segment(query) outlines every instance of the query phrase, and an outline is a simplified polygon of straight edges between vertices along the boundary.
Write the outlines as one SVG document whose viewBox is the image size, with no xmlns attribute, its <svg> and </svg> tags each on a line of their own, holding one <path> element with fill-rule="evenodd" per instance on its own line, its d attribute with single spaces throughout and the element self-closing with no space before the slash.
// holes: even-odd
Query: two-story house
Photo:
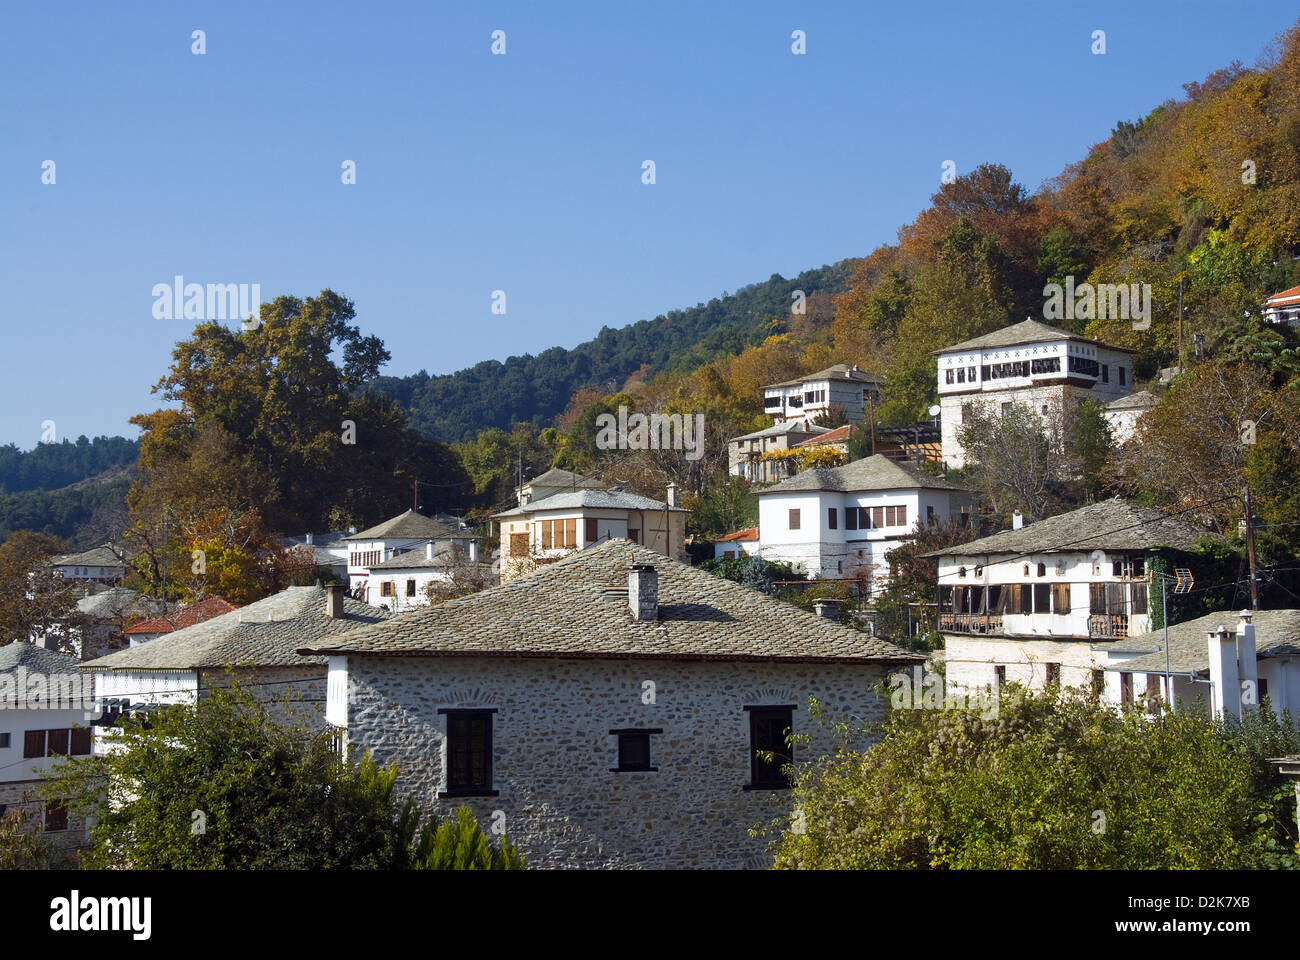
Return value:
<svg viewBox="0 0 1300 960">
<path fill-rule="evenodd" d="M 517 505 L 522 506 L 557 494 L 574 492 L 585 489 L 602 489 L 603 485 L 599 479 L 587 477 L 561 468 L 551 468 L 535 478 L 526 481 L 515 489 Z"/>
<path fill-rule="evenodd" d="M 87 581 L 106 584 L 115 584 L 121 581 L 125 572 L 125 562 L 110 544 L 79 553 L 58 556 L 51 559 L 50 565 L 57 574 L 68 580 Z"/>
<path fill-rule="evenodd" d="M 372 569 L 398 556 L 414 551 L 425 554 L 431 544 L 435 551 L 445 547 L 457 546 L 463 549 L 471 562 L 478 562 L 479 538 L 471 527 L 453 518 L 449 520 L 427 517 L 411 509 L 378 525 L 343 538 L 348 547 L 348 565 L 349 589 L 355 596 L 370 597 L 368 582 Z"/>
<path fill-rule="evenodd" d="M 825 718 L 858 724 L 883 718 L 886 705 L 879 689 L 894 670 L 921 663 L 917 654 L 617 538 L 571 554 L 529 576 L 447 604 L 424 607 L 375 626 L 301 645 L 303 655 L 329 657 L 328 722 L 340 730 L 348 754 L 370 751 L 378 764 L 398 767 L 397 790 L 442 817 L 467 804 L 482 824 L 497 823 L 531 868 L 759 868 L 771 866 L 767 838 L 749 833 L 755 824 L 791 814 L 787 766 L 826 757 L 839 744 L 832 724 L 808 716 L 812 697 Z"/>
<path fill-rule="evenodd" d="M 1115 657 L 1126 657 L 1145 649 L 1130 638 L 1148 632 L 1151 625 L 1148 565 L 1154 556 L 1165 557 L 1169 567 L 1183 566 L 1200 541 L 1213 535 L 1190 522 L 1117 497 L 927 555 L 938 559 L 938 628 L 944 636 L 947 683 L 969 690 L 1003 682 L 1018 682 L 1035 689 L 1054 682 L 1066 687 L 1088 687 L 1101 681 L 1097 674 Z"/>
<path fill-rule="evenodd" d="M 853 366 L 841 363 L 810 374 L 764 387 L 764 413 L 772 417 L 777 424 L 792 420 L 812 421 L 836 407 L 843 409 L 849 423 L 862 423 L 870 406 L 879 404 L 881 400 L 881 381 L 874 375 Z"/>
<path fill-rule="evenodd" d="M 968 490 L 942 476 L 934 476 L 909 463 L 895 461 L 879 454 L 835 468 L 807 470 L 759 493 L 761 557 L 803 568 L 810 578 L 842 578 L 866 572 L 873 584 L 885 583 L 889 573 L 886 555 L 927 524 L 959 521 L 973 509 L 973 496 Z"/>
<path fill-rule="evenodd" d="M 808 441 L 831 432 L 830 428 L 818 426 L 803 418 L 780 421 L 775 425 L 728 440 L 728 470 L 731 475 L 742 477 L 754 483 L 765 484 L 778 482 L 793 475 L 796 471 L 792 462 L 782 459 L 773 459 L 773 455 L 793 450 Z"/>
<path fill-rule="evenodd" d="M 938 359 L 938 390 L 941 412 L 943 461 L 951 468 L 962 468 L 966 458 L 958 434 L 969 410 L 976 404 L 1002 411 L 1017 403 L 1026 405 L 1046 416 L 1089 397 L 1104 405 L 1130 393 L 1132 386 L 1132 351 L 1097 341 L 1030 319 L 933 353 Z"/>
<path fill-rule="evenodd" d="M 551 563 L 575 551 L 581 551 L 614 538 L 627 539 L 669 557 L 684 558 L 687 511 L 679 506 L 677 486 L 669 483 L 666 501 L 660 501 L 614 488 L 609 490 L 582 489 L 554 495 L 493 515 L 499 523 L 501 580 L 503 584 L 533 570 L 539 564 Z"/>
</svg>

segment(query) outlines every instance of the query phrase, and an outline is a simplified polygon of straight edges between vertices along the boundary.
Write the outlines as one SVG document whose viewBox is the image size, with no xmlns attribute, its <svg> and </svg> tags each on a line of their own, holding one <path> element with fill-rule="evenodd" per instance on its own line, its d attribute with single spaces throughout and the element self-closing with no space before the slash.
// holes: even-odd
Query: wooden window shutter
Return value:
<svg viewBox="0 0 1300 960">
<path fill-rule="evenodd" d="M 597 520 L 594 518 L 585 518 L 585 541 L 589 543 L 596 541 L 598 537 Z"/>
<path fill-rule="evenodd" d="M 1052 612 L 1058 614 L 1070 614 L 1070 585 L 1066 583 L 1057 583 L 1052 585 Z"/>
<path fill-rule="evenodd" d="M 87 727 L 79 727 L 71 730 L 71 754 L 75 756 L 89 755 L 92 750 L 92 730 Z"/>
<path fill-rule="evenodd" d="M 48 754 L 51 756 L 67 756 L 69 752 L 70 729 L 64 729 L 56 729 L 48 731 Z"/>
<path fill-rule="evenodd" d="M 878 529 L 881 528 L 885 525 L 884 516 L 884 508 L 878 506 L 872 508 L 872 526 Z"/>
<path fill-rule="evenodd" d="M 564 547 L 577 547 L 577 518 L 569 518 L 564 521 Z"/>
<path fill-rule="evenodd" d="M 800 510 L 797 508 L 793 508 L 789 510 L 789 530 L 796 530 L 800 529 Z"/>
<path fill-rule="evenodd" d="M 553 521 L 546 520 L 541 522 L 541 541 L 542 539 L 541 549 L 551 549 L 552 543 L 552 531 Z"/>
<path fill-rule="evenodd" d="M 46 753 L 46 730 L 26 730 L 24 737 L 24 758 L 31 758 L 44 757 Z"/>
</svg>

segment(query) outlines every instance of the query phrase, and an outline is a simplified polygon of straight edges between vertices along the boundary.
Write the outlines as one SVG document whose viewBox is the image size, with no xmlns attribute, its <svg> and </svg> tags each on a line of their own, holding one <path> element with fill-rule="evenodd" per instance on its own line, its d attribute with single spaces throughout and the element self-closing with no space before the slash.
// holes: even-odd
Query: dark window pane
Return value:
<svg viewBox="0 0 1300 960">
<path fill-rule="evenodd" d="M 750 710 L 751 734 L 751 785 L 757 787 L 782 787 L 790 785 L 781 768 L 791 762 L 790 748 L 785 739 L 792 726 L 792 709 L 788 707 L 766 707 Z"/>
<path fill-rule="evenodd" d="M 480 711 L 457 711 L 448 714 L 448 763 L 447 790 L 491 790 L 491 715 Z"/>
<path fill-rule="evenodd" d="M 620 734 L 618 743 L 619 753 L 619 770 L 648 770 L 650 766 L 650 738 L 648 733 L 635 733 L 631 734 Z"/>
<path fill-rule="evenodd" d="M 49 831 L 62 831 L 67 829 L 68 823 L 68 813 L 66 805 L 60 801 L 52 801 L 46 805 L 44 830 Z"/>
</svg>

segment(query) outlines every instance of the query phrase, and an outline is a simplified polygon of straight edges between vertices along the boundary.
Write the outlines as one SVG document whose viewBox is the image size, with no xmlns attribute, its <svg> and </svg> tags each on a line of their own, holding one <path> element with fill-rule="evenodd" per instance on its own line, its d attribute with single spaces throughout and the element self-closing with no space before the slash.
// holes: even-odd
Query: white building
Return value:
<svg viewBox="0 0 1300 960">
<path fill-rule="evenodd" d="M 850 424 L 865 420 L 869 404 L 879 405 L 881 398 L 881 385 L 878 378 L 854 366 L 840 363 L 808 375 L 764 386 L 764 413 L 772 417 L 778 425 L 789 420 L 811 421 L 831 411 L 832 407 L 842 407 Z"/>
<path fill-rule="evenodd" d="M 0 818 L 10 809 L 24 809 L 60 847 L 78 844 L 84 831 L 82 824 L 69 820 L 66 806 L 41 801 L 36 791 L 42 777 L 61 757 L 84 755 L 91 753 L 91 724 L 95 716 L 92 684 L 79 673 L 77 658 L 45 649 L 25 641 L 15 641 L 0 647 Z"/>
<path fill-rule="evenodd" d="M 125 562 L 111 546 L 107 544 L 85 552 L 54 557 L 50 562 L 54 571 L 65 579 L 113 584 L 120 582 L 125 572 Z"/>
<path fill-rule="evenodd" d="M 715 559 L 722 558 L 733 558 L 743 555 L 760 555 L 760 527 L 751 527 L 719 537 L 714 543 L 715 551 Z"/>
<path fill-rule="evenodd" d="M 1110 402 L 1105 407 L 1104 415 L 1110 427 L 1114 442 L 1119 445 L 1129 441 L 1136 435 L 1137 423 L 1143 416 L 1158 404 L 1158 398 L 1150 392 L 1144 390 Z"/>
<path fill-rule="evenodd" d="M 834 469 L 809 469 L 759 494 L 760 520 L 760 552 L 764 559 L 802 567 L 810 578 L 840 578 L 857 575 L 864 567 L 875 584 L 885 581 L 889 574 L 885 553 L 901 545 L 917 530 L 931 523 L 958 521 L 972 510 L 973 498 L 969 491 L 943 477 L 930 475 L 911 464 L 893 461 L 877 454 Z"/>
<path fill-rule="evenodd" d="M 1300 285 L 1271 295 L 1265 303 L 1264 317 L 1268 322 L 1276 324 L 1284 324 L 1294 327 L 1300 326 Z"/>
<path fill-rule="evenodd" d="M 490 564 L 469 560 L 469 552 L 463 548 L 446 544 L 436 547 L 429 541 L 423 550 L 416 549 L 405 552 L 371 568 L 366 581 L 364 601 L 373 606 L 382 607 L 396 613 L 412 607 L 425 605 L 430 602 L 429 589 L 436 584 L 450 582 L 458 566 L 472 565 L 479 568 L 479 573 L 484 577 L 490 576 Z"/>
<path fill-rule="evenodd" d="M 1151 589 L 1147 581 L 1148 563 L 1157 554 L 1176 561 L 1168 567 L 1187 565 L 1182 557 L 1211 534 L 1180 518 L 1166 518 L 1160 511 L 1115 498 L 930 554 L 938 560 L 938 626 L 945 639 L 946 680 L 955 687 L 970 690 L 1012 681 L 1037 689 L 1054 682 L 1066 687 L 1100 687 L 1106 665 L 1150 649 L 1134 638 L 1151 628 Z"/>
<path fill-rule="evenodd" d="M 583 476 L 560 468 L 551 468 L 539 476 L 525 482 L 515 489 L 517 505 L 522 506 L 560 493 L 572 493 L 584 489 L 601 489 L 603 485 L 600 480 Z"/>
<path fill-rule="evenodd" d="M 349 556 L 349 545 L 346 539 L 357 532 L 354 526 L 348 530 L 332 531 L 321 533 L 308 533 L 300 537 L 286 537 L 285 546 L 310 553 L 315 566 L 327 569 L 340 581 L 346 579 Z"/>
<path fill-rule="evenodd" d="M 414 551 L 424 554 L 430 544 L 435 551 L 445 547 L 454 546 L 464 548 L 471 562 L 478 562 L 479 539 L 472 528 L 462 522 L 426 517 L 412 509 L 378 525 L 348 536 L 344 540 L 348 548 L 348 563 L 349 589 L 355 596 L 369 596 L 367 581 L 370 575 L 370 570 L 398 556 Z"/>
<path fill-rule="evenodd" d="M 1052 327 L 1035 320 L 1028 320 L 935 352 L 938 359 L 938 390 L 941 410 L 943 459 L 950 468 L 962 468 L 966 458 L 957 435 L 969 409 L 976 403 L 1007 411 L 1013 403 L 1027 404 L 1044 415 L 1064 409 L 1067 403 L 1090 398 L 1104 405 L 1130 393 L 1132 385 L 1132 352 Z"/>
</svg>

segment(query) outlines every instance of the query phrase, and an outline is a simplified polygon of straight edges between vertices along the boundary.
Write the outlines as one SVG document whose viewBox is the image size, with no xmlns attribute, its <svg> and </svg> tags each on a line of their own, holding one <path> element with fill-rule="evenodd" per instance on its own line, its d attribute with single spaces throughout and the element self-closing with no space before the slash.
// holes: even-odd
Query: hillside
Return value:
<svg viewBox="0 0 1300 960">
<path fill-rule="evenodd" d="M 614 392 L 633 373 L 646 377 L 667 371 L 687 373 L 720 355 L 734 354 L 761 342 L 773 328 L 772 319 L 789 317 L 793 292 L 800 289 L 808 296 L 839 293 L 847 277 L 846 263 L 807 270 L 789 281 L 779 275 L 708 302 L 619 328 L 603 327 L 596 337 L 570 350 L 556 347 L 535 355 L 511 356 L 504 362 L 486 361 L 451 374 L 431 376 L 424 372 L 402 378 L 378 377 L 370 386 L 397 399 L 410 413 L 413 425 L 427 437 L 448 442 L 469 440 L 488 427 L 508 429 L 517 422 L 547 423 L 564 410 L 574 392 L 586 386 Z"/>
</svg>

